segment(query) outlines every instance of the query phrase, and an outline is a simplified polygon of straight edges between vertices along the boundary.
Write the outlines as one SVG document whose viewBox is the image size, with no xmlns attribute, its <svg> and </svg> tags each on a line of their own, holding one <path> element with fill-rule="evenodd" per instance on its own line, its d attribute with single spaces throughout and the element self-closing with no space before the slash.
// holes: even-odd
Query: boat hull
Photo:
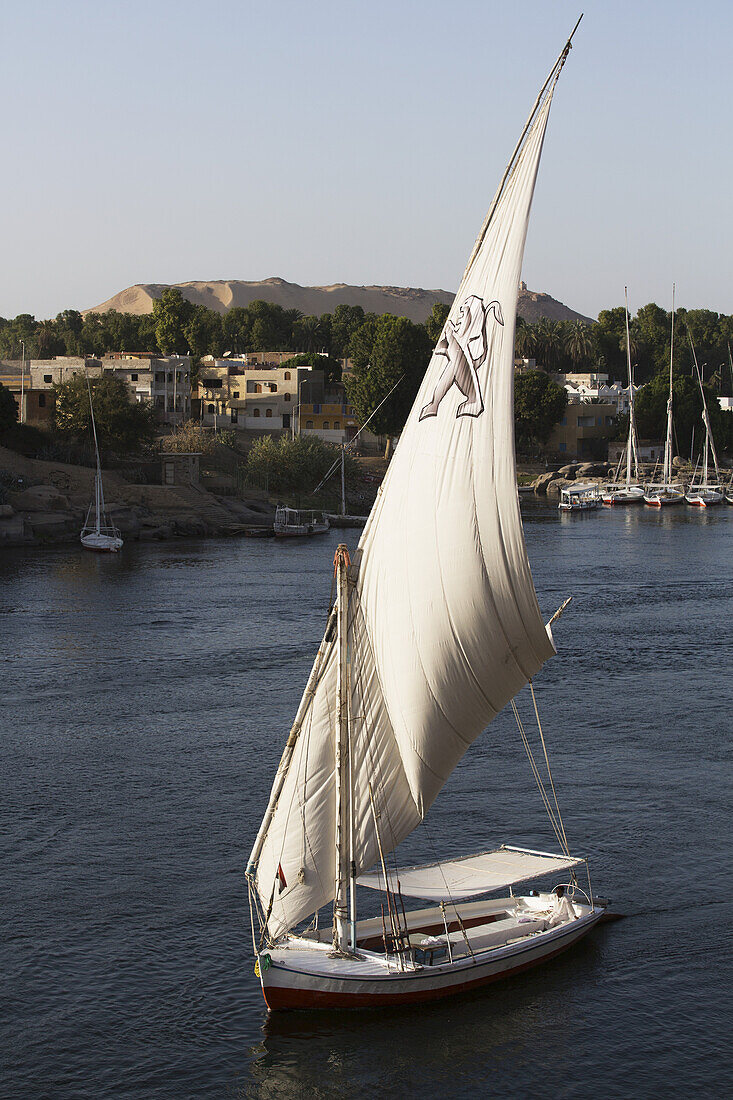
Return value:
<svg viewBox="0 0 733 1100">
<path fill-rule="evenodd" d="M 123 541 L 120 537 L 114 536 L 90 534 L 91 535 L 82 535 L 80 540 L 83 548 L 90 551 L 100 553 L 116 553 L 123 547 Z"/>
<path fill-rule="evenodd" d="M 660 508 L 664 506 L 683 504 L 685 500 L 684 493 L 680 492 L 678 493 L 673 493 L 655 494 L 644 497 L 644 502 L 647 506 Z"/>
<path fill-rule="evenodd" d="M 707 507 L 717 505 L 723 502 L 723 494 L 716 491 L 709 491 L 699 494 L 687 494 L 685 499 L 688 504 L 695 507 Z"/>
<path fill-rule="evenodd" d="M 302 1009 L 355 1009 L 378 1008 L 431 1002 L 466 993 L 519 973 L 554 957 L 571 947 L 587 934 L 601 919 L 604 910 L 597 909 L 571 923 L 497 950 L 485 951 L 444 966 L 424 967 L 404 972 L 390 970 L 377 977 L 354 976 L 349 978 L 343 974 L 344 966 L 334 966 L 334 974 L 315 973 L 285 959 L 287 951 L 275 952 L 271 964 L 267 969 L 261 968 L 260 978 L 265 1000 L 270 1011 Z"/>
<path fill-rule="evenodd" d="M 310 537 L 311 536 L 328 532 L 329 528 L 328 524 L 315 523 L 307 525 L 293 525 L 281 528 L 275 527 L 273 532 L 276 538 Z"/>
<path fill-rule="evenodd" d="M 642 503 L 644 500 L 644 490 L 641 488 L 632 488 L 628 490 L 624 489 L 616 492 L 607 492 L 602 495 L 602 501 L 604 505 L 625 505 Z"/>
</svg>

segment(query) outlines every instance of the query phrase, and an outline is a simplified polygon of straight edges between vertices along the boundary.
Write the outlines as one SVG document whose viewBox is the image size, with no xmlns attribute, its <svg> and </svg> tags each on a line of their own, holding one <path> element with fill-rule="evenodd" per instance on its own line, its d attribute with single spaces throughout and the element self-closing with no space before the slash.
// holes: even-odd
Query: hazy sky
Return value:
<svg viewBox="0 0 733 1100">
<path fill-rule="evenodd" d="M 526 282 L 588 315 L 622 301 L 627 282 L 632 310 L 652 299 L 668 307 L 674 279 L 680 304 L 733 312 L 733 145 L 731 138 L 733 7 L 729 0 L 590 0 L 462 1 L 459 5 L 424 1 L 238 0 L 75 0 L 0 4 L 4 136 L 0 196 L 0 315 L 53 316 L 63 308 L 88 308 L 133 283 L 279 276 L 303 284 L 383 284 L 455 289 L 489 202 L 535 96 L 581 9 L 586 11 L 554 100 L 523 265 Z"/>
</svg>

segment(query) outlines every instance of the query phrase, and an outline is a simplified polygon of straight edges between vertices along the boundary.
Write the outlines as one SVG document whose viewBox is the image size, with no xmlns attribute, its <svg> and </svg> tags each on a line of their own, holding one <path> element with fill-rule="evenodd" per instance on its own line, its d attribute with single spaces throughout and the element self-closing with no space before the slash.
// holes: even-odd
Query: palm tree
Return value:
<svg viewBox="0 0 733 1100">
<path fill-rule="evenodd" d="M 305 351 L 312 352 L 318 350 L 322 342 L 323 333 L 320 318 L 313 316 L 305 316 L 297 322 L 297 331 L 303 343 Z"/>
<path fill-rule="evenodd" d="M 522 318 L 518 317 L 515 339 L 515 357 L 524 359 L 533 357 L 536 351 L 536 340 L 534 326 L 524 321 Z"/>
<path fill-rule="evenodd" d="M 569 322 L 565 334 L 565 350 L 576 367 L 589 358 L 593 350 L 593 338 L 588 324 L 580 320 Z"/>
<path fill-rule="evenodd" d="M 560 323 L 543 317 L 534 327 L 538 346 L 537 354 L 546 370 L 551 371 L 556 369 L 558 357 L 562 347 L 562 331 Z"/>
</svg>

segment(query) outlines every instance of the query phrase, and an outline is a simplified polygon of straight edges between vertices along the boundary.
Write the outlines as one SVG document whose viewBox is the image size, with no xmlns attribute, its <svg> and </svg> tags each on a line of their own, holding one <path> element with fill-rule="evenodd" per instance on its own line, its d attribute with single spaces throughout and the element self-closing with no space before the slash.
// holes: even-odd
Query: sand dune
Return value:
<svg viewBox="0 0 733 1100">
<path fill-rule="evenodd" d="M 361 306 L 366 312 L 391 313 L 418 322 L 426 320 L 436 302 L 451 304 L 453 292 L 386 286 L 353 286 L 345 284 L 305 287 L 276 277 L 260 281 L 224 280 L 186 282 L 175 284 L 189 301 L 223 313 L 235 306 L 244 307 L 254 300 L 263 299 L 288 309 L 296 309 L 305 315 L 320 315 L 332 312 L 340 304 Z M 154 299 L 160 297 L 167 284 L 145 283 L 129 287 L 99 305 L 83 311 L 85 315 L 91 312 L 102 313 L 112 309 L 133 314 L 151 313 Z M 582 318 L 578 314 L 546 294 L 522 289 L 520 293 L 518 313 L 530 322 L 543 316 L 554 320 Z"/>
</svg>

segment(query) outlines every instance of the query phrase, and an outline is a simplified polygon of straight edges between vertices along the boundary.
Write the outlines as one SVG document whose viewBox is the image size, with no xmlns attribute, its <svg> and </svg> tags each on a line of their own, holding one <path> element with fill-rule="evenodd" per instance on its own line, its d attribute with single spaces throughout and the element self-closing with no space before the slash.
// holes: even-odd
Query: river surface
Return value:
<svg viewBox="0 0 733 1100">
<path fill-rule="evenodd" d="M 589 1096 L 617 1097 L 720 1096 L 729 1093 L 733 1061 L 731 827 L 732 593 L 733 508 L 612 509 L 562 517 L 548 502 L 524 508 L 526 537 L 541 605 L 548 618 L 568 594 L 575 598 L 554 631 L 559 653 L 537 677 L 536 689 L 571 847 L 590 856 L 595 887 L 626 919 L 600 927 L 572 952 L 473 996 L 426 1007 L 370 1014 L 285 1014 L 268 1019 L 253 967 L 243 868 L 267 801 L 273 775 L 324 625 L 337 532 L 299 545 L 252 539 L 126 546 L 119 557 L 88 556 L 76 548 L 0 553 L 1 761 L 0 1095 L 14 1098 L 365 1097 Z M 483 849 L 509 839 L 547 848 L 553 842 L 510 714 L 502 714 L 466 755 L 428 816 L 406 846 L 410 860 Z M 529 725 L 529 701 L 518 697 Z"/>
</svg>

